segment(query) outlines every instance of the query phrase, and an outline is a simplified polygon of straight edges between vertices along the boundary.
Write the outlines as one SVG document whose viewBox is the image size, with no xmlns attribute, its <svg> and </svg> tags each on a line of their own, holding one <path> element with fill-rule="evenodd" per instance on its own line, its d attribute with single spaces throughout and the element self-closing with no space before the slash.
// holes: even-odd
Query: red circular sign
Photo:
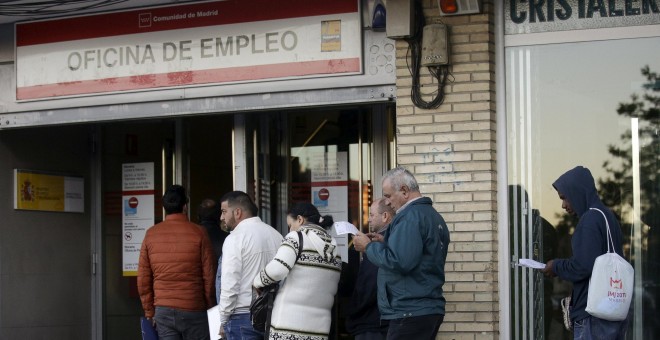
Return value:
<svg viewBox="0 0 660 340">
<path fill-rule="evenodd" d="M 328 200 L 329 196 L 329 192 L 328 189 L 324 188 L 322 189 L 320 189 L 318 193 L 318 197 L 322 200 Z"/>
<path fill-rule="evenodd" d="M 136 208 L 138 205 L 138 199 L 135 197 L 131 197 L 128 202 L 130 208 Z"/>
</svg>

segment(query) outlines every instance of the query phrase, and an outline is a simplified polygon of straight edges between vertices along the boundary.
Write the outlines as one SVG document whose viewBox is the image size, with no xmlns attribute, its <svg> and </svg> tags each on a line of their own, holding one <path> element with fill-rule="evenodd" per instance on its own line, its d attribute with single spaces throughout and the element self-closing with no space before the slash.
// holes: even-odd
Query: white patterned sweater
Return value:
<svg viewBox="0 0 660 340">
<path fill-rule="evenodd" d="M 331 311 L 338 286 L 342 263 L 341 259 L 338 254 L 336 241 L 322 227 L 312 224 L 306 224 L 301 227 L 303 238 L 303 252 L 296 263 L 299 236 L 297 232 L 293 231 L 286 235 L 274 258 L 255 278 L 253 284 L 256 288 L 260 288 L 275 282 L 284 280 L 275 299 L 272 313 L 269 339 L 307 339 L 312 340 L 328 338 L 331 324 Z"/>
</svg>

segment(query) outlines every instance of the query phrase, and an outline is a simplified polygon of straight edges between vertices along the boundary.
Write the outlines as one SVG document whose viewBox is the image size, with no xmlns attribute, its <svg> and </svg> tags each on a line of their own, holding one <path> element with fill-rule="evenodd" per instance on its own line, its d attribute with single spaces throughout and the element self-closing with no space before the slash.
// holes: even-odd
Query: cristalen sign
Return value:
<svg viewBox="0 0 660 340">
<path fill-rule="evenodd" d="M 558 0 L 554 1 L 532 0 L 505 0 L 505 34 L 517 34 L 603 28 L 648 25 L 660 23 L 660 0 L 641 0 L 635 1 L 625 0 Z"/>
</svg>

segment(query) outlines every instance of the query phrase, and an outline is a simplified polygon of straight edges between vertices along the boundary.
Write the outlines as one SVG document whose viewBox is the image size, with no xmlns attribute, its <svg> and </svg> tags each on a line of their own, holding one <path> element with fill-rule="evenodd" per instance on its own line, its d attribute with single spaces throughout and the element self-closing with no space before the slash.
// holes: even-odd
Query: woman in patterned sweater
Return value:
<svg viewBox="0 0 660 340">
<path fill-rule="evenodd" d="M 253 284 L 257 289 L 278 281 L 283 281 L 274 302 L 269 335 L 269 339 L 303 339 L 307 340 L 328 339 L 331 325 L 331 312 L 340 276 L 342 262 L 337 252 L 337 243 L 326 230 L 334 224 L 331 216 L 321 217 L 316 207 L 309 203 L 298 203 L 287 213 L 287 222 L 290 231 L 279 248 L 274 259 L 255 278 Z M 298 259 L 298 229 L 302 232 L 303 251 Z"/>
</svg>

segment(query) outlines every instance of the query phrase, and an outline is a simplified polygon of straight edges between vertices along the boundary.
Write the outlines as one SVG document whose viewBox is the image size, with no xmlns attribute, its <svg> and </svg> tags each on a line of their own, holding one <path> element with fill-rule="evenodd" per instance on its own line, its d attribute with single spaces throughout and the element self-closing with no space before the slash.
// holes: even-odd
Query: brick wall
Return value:
<svg viewBox="0 0 660 340">
<path fill-rule="evenodd" d="M 492 1 L 485 0 L 482 14 L 440 18 L 436 0 L 422 0 L 427 23 L 443 22 L 449 26 L 452 82 L 445 87 L 445 101 L 439 108 L 430 110 L 421 109 L 413 105 L 410 95 L 412 80 L 406 60 L 408 45 L 404 40 L 397 40 L 397 105 L 396 109 L 397 139 L 397 163 L 415 173 L 423 195 L 431 197 L 437 210 L 443 215 L 451 231 L 451 241 L 446 269 L 445 295 L 447 300 L 446 316 L 437 339 L 498 339 L 498 317 L 496 175 L 496 155 L 494 21 Z M 422 93 L 431 93 L 438 87 L 424 66 L 421 71 Z M 432 99 L 431 95 L 423 97 L 428 101 Z"/>
</svg>

